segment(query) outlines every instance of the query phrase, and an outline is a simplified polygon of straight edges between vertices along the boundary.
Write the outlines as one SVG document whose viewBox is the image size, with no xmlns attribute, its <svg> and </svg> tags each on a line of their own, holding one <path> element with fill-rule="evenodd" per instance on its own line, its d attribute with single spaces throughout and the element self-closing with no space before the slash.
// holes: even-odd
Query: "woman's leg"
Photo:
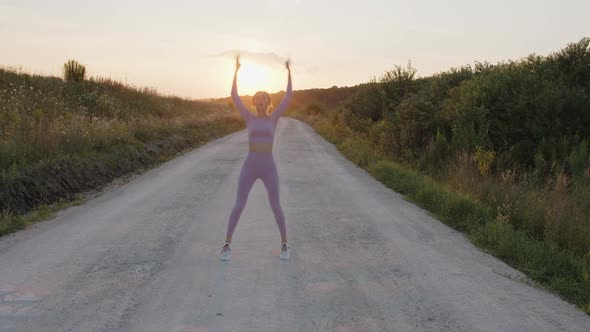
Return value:
<svg viewBox="0 0 590 332">
<path fill-rule="evenodd" d="M 287 242 L 286 231 L 286 226 L 285 217 L 282 208 L 280 204 L 279 191 L 279 181 L 277 169 L 274 160 L 270 160 L 266 167 L 264 174 L 261 177 L 267 191 L 268 197 L 275 219 L 275 220 L 280 232 L 282 243 Z"/>
<path fill-rule="evenodd" d="M 256 166 L 247 162 L 247 159 L 242 166 L 241 172 L 239 177 L 237 190 L 236 199 L 234 206 L 229 217 L 226 238 L 226 242 L 231 243 L 231 238 L 239 220 L 241 214 L 247 202 L 249 193 L 256 179 L 253 166 Z"/>
</svg>

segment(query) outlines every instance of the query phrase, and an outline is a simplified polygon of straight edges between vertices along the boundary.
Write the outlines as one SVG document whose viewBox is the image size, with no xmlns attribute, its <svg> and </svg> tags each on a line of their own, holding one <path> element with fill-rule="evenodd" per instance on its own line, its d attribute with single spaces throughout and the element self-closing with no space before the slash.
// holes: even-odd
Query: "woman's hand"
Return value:
<svg viewBox="0 0 590 332">
<path fill-rule="evenodd" d="M 239 59 L 239 55 L 237 55 L 236 58 L 236 70 L 235 68 L 236 72 L 237 72 L 241 65 L 240 64 Z"/>
</svg>

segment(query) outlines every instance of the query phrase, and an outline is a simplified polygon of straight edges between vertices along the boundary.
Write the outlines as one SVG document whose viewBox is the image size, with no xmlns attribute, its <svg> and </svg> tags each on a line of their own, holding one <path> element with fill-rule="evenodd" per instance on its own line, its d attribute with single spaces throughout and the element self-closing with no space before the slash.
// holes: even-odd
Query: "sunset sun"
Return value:
<svg viewBox="0 0 590 332">
<path fill-rule="evenodd" d="M 261 90 L 268 90 L 272 79 L 273 74 L 271 70 L 266 66 L 251 62 L 243 62 L 240 70 L 239 77 L 240 85 L 245 93 L 252 93 Z"/>
</svg>

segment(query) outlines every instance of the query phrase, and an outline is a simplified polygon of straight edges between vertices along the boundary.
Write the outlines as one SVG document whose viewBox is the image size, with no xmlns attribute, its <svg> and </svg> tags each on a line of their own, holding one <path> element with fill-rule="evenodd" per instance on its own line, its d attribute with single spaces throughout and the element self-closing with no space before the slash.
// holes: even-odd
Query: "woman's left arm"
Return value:
<svg viewBox="0 0 590 332">
<path fill-rule="evenodd" d="M 251 114 L 246 107 L 239 96 L 237 90 L 237 69 L 236 69 L 233 82 L 231 93 L 232 100 L 238 111 L 241 115 L 245 121 L 247 124 L 252 116 Z"/>
<path fill-rule="evenodd" d="M 287 60 L 286 65 L 286 66 L 288 70 L 288 81 L 286 93 L 282 100 L 276 109 L 272 112 L 270 116 L 273 120 L 278 121 L 282 113 L 286 110 L 292 94 L 292 89 L 291 74 L 289 66 L 289 62 Z"/>
</svg>

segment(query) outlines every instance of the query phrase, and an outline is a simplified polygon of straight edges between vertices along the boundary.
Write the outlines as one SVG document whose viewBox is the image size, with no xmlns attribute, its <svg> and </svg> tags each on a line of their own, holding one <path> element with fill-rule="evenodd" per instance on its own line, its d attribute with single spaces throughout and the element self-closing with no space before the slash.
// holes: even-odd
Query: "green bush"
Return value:
<svg viewBox="0 0 590 332">
<path fill-rule="evenodd" d="M 63 69 L 64 80 L 71 82 L 80 82 L 84 80 L 86 72 L 86 67 L 75 60 L 69 60 L 64 64 Z"/>
<path fill-rule="evenodd" d="M 367 170 L 383 183 L 432 212 L 441 220 L 455 228 L 466 231 L 476 243 L 522 271 L 537 281 L 575 303 L 590 314 L 590 160 L 588 144 L 590 137 L 590 38 L 583 39 L 547 56 L 532 55 L 523 59 L 493 64 L 485 62 L 417 79 L 411 73 L 405 76 L 399 67 L 380 81 L 374 80 L 360 87 L 344 106 L 333 108 L 326 116 L 304 117 L 320 134 L 336 144 L 346 157 Z"/>
</svg>

